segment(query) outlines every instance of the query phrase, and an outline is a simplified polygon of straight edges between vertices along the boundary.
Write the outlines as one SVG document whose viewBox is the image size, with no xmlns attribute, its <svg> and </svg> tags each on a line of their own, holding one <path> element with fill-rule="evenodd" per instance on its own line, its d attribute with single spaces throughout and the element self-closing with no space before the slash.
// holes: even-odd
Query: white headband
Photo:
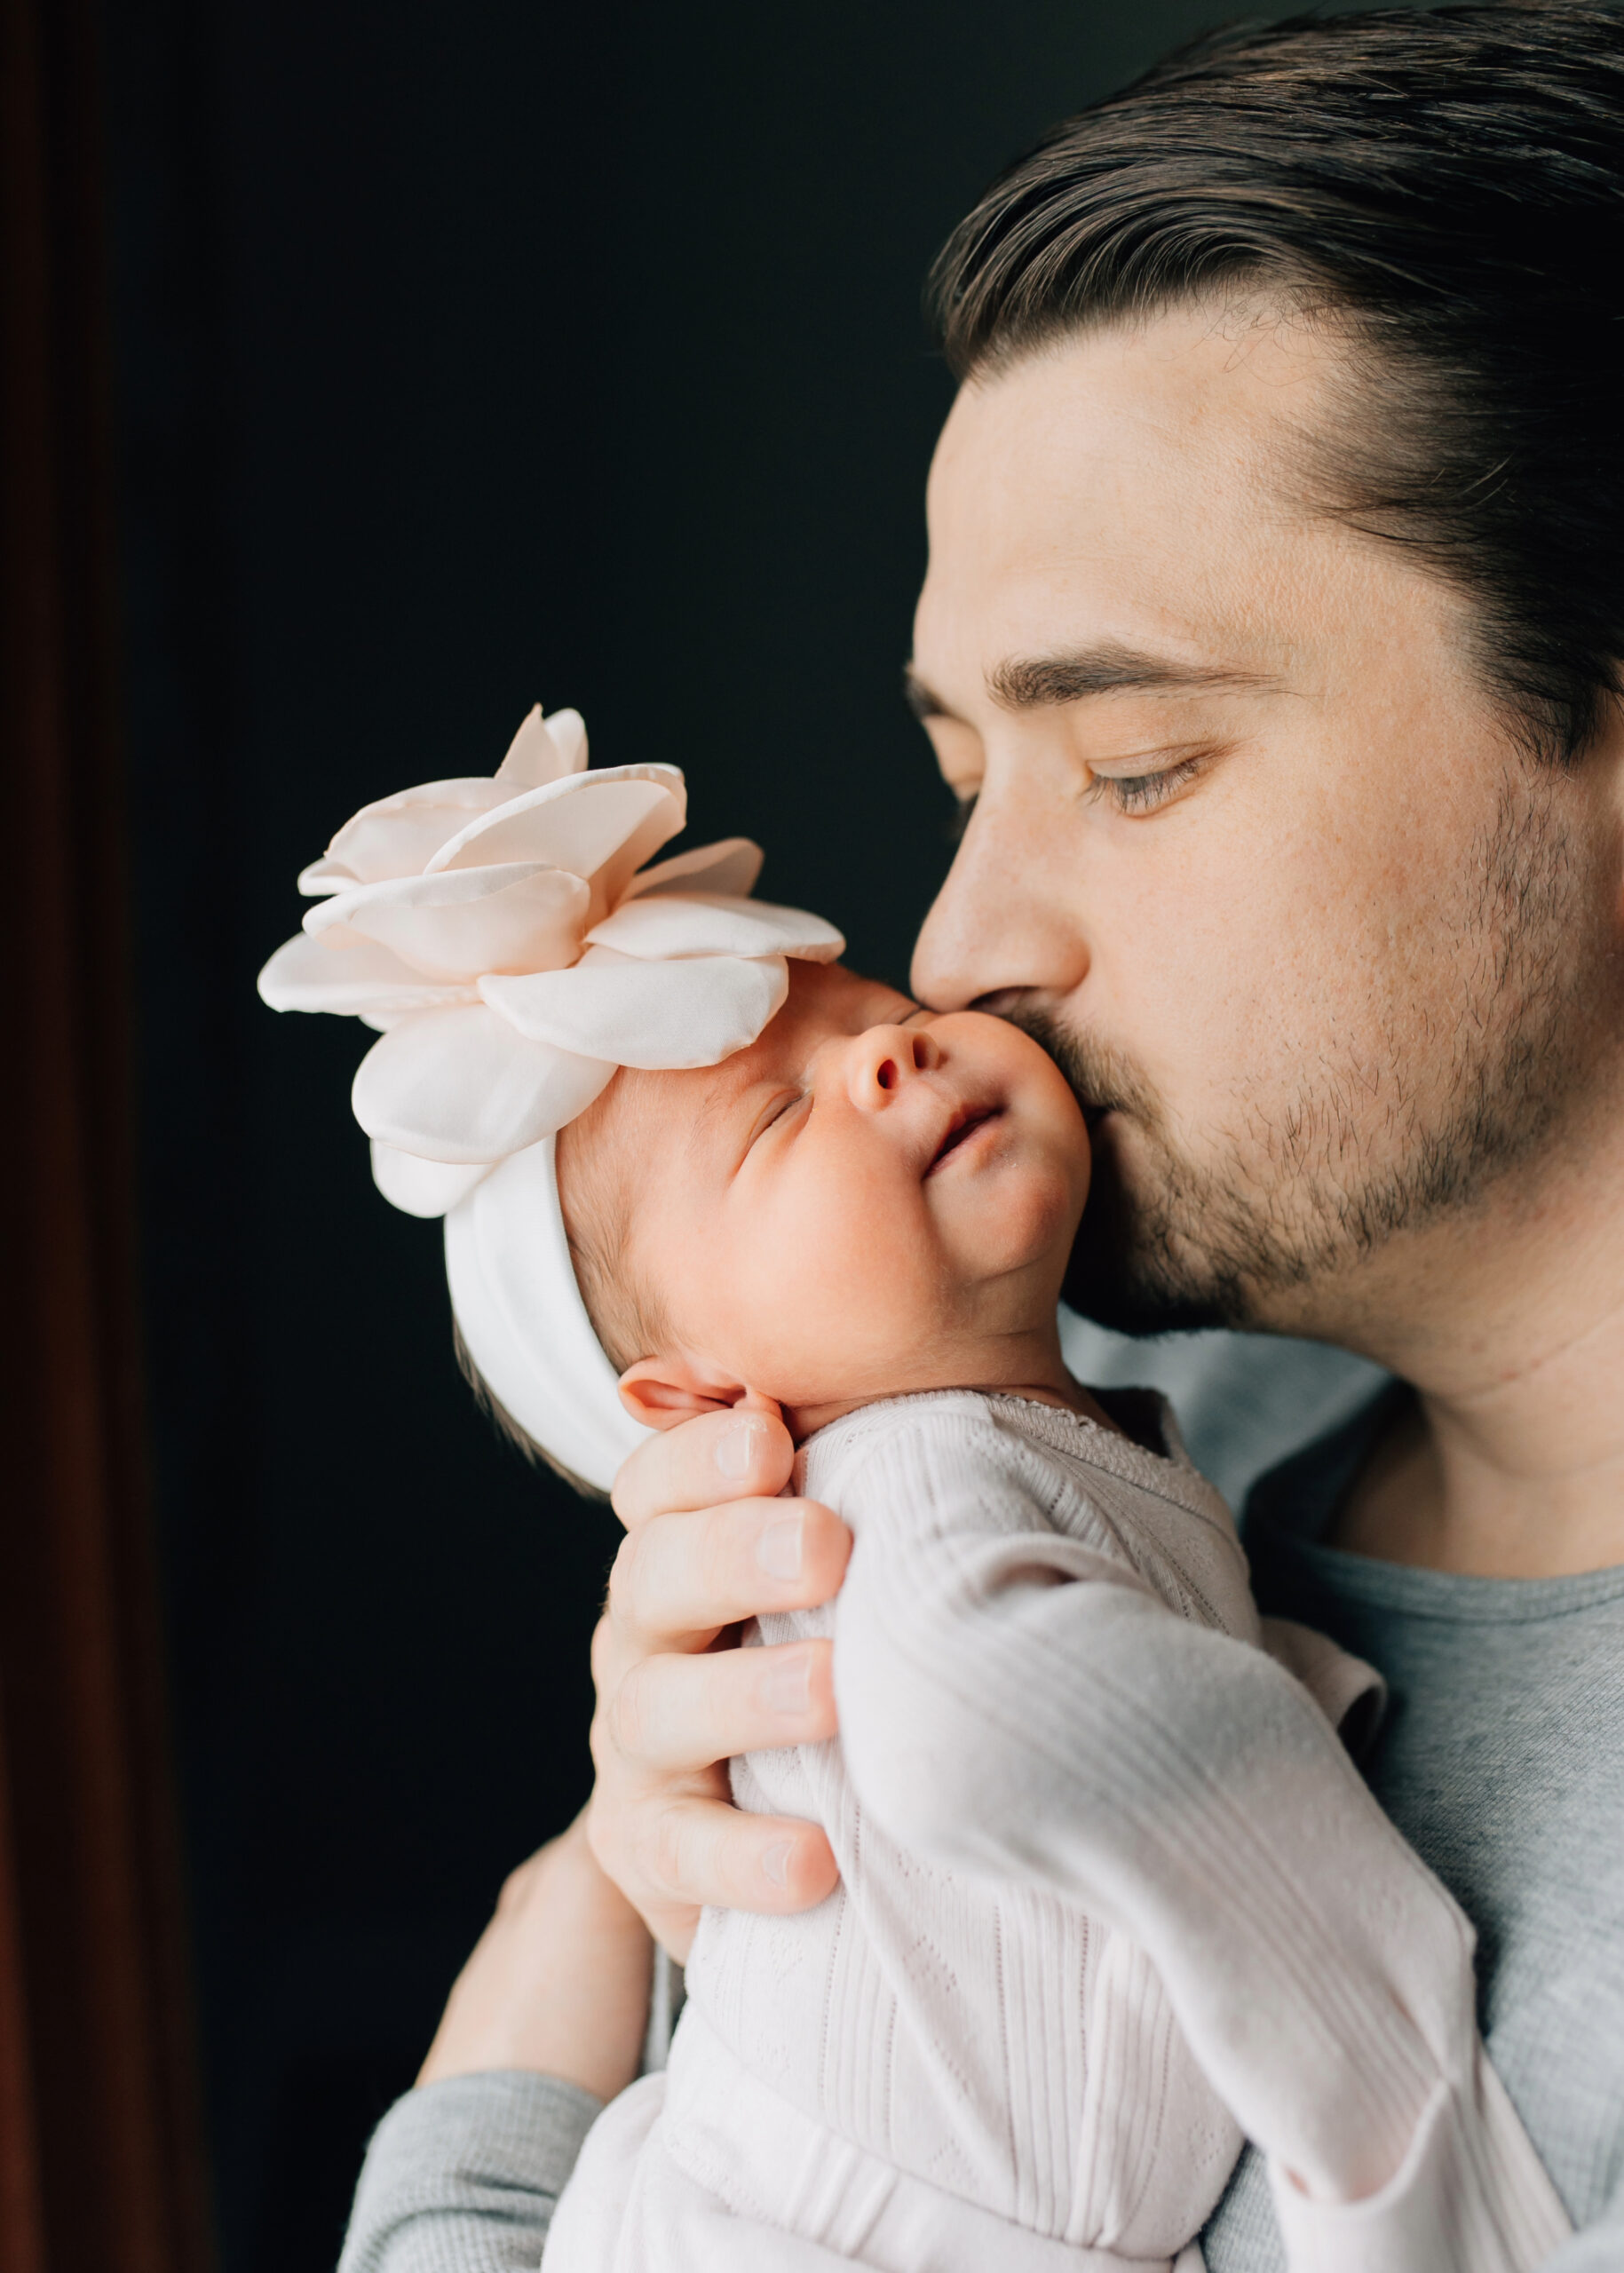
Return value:
<svg viewBox="0 0 1624 2273">
<path fill-rule="evenodd" d="M 320 903 L 260 973 L 259 994 L 271 1008 L 354 1015 L 382 1033 L 355 1074 L 352 1105 L 371 1141 L 374 1179 L 386 1198 L 409 1214 L 443 1217 L 453 1311 L 474 1363 L 504 1410 L 568 1469 L 604 1491 L 646 1430 L 630 1418 L 580 1297 L 560 1210 L 554 1164 L 556 1132 L 590 1105 L 621 1065 L 666 1070 L 714 1065 L 755 1041 L 785 999 L 788 957 L 829 962 L 843 951 L 842 935 L 816 916 L 749 899 L 763 856 L 748 840 L 732 839 L 646 867 L 642 864 L 684 826 L 686 792 L 679 769 L 657 763 L 587 772 L 586 728 L 574 710 L 543 718 L 538 707 L 527 717 L 495 776 L 425 784 L 361 809 L 297 881 Z"/>
</svg>

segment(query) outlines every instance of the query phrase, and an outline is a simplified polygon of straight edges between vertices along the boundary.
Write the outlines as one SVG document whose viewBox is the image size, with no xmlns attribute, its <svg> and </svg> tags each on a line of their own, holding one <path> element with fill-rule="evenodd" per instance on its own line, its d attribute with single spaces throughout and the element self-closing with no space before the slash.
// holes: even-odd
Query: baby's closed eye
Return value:
<svg viewBox="0 0 1624 2273">
<path fill-rule="evenodd" d="M 747 1152 L 771 1130 L 782 1126 L 788 1117 L 809 1101 L 810 1093 L 801 1088 L 786 1090 L 772 1099 L 757 1117 L 747 1144 Z"/>
</svg>

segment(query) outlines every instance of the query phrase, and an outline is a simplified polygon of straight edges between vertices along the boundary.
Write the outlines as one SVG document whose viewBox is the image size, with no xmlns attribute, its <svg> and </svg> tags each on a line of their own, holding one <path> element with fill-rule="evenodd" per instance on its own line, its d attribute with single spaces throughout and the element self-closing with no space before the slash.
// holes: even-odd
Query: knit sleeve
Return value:
<svg viewBox="0 0 1624 2273">
<path fill-rule="evenodd" d="M 600 2104 L 590 2095 L 558 2079 L 523 2071 L 500 2071 L 448 2079 L 409 2092 L 384 2118 L 370 2142 L 356 2193 L 338 2273 L 532 2273 L 539 2264 L 552 2212 Z"/>
<path fill-rule="evenodd" d="M 1294 1677 L 1263 1651 L 1177 1617 L 1122 1567 L 1048 1528 L 1039 1493 L 988 1430 L 901 1430 L 875 1445 L 845 1494 L 857 1541 L 836 1617 L 835 1678 L 847 1767 L 859 1800 L 893 1838 L 947 1867 L 1049 1885 L 1130 1935 L 1155 1962 L 1186 2038 L 1215 2087 L 1267 2155 L 1293 2268 L 1341 2273 L 1530 2273 L 1569 2231 L 1565 2215 L 1485 2059 L 1476 2031 L 1470 1923 L 1376 1807 L 1321 1711 Z"/>
</svg>

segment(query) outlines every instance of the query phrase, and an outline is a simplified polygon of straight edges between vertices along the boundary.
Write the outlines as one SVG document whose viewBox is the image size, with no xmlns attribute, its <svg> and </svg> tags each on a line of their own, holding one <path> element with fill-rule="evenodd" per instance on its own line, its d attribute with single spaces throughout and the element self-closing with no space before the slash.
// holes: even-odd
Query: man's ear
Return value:
<svg viewBox="0 0 1624 2273">
<path fill-rule="evenodd" d="M 621 1400 L 633 1418 L 646 1427 L 660 1430 L 671 1428 L 702 1413 L 733 1408 L 747 1397 L 743 1385 L 725 1381 L 676 1355 L 638 1360 L 619 1378 Z"/>
</svg>

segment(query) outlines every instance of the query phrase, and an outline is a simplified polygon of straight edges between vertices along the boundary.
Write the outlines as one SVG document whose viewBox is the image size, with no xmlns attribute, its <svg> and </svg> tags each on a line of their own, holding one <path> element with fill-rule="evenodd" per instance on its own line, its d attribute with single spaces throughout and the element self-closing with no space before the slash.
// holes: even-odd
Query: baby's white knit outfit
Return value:
<svg viewBox="0 0 1624 2273">
<path fill-rule="evenodd" d="M 823 2273 L 842 2262 L 902 2273 L 1185 2273 L 1200 2265 L 1195 2239 L 1224 2189 L 1243 2135 L 1226 2100 L 1319 2190 L 1358 2191 L 1340 2165 L 1365 2128 L 1393 2127 L 1403 2166 L 1374 2202 L 1316 2204 L 1276 2181 L 1293 2267 L 1525 2273 L 1566 2230 L 1559 2207 L 1475 2040 L 1469 1987 L 1439 1999 L 1428 1984 L 1462 1968 L 1454 1907 L 1379 1817 L 1315 1703 L 1264 1650 L 1240 1547 L 1223 1500 L 1191 1467 L 1164 1413 L 1165 1457 L 1055 1406 L 952 1390 L 864 1407 L 809 1441 L 793 1488 L 835 1507 L 856 1534 L 847 1580 L 833 1605 L 764 1620 L 748 1642 L 832 1635 L 841 1738 L 736 1761 L 733 1794 L 744 1809 L 819 1820 L 831 1839 L 841 1883 L 816 1910 L 783 1919 L 708 1910 L 694 1942 L 669 2067 L 623 2093 L 595 2125 L 553 2220 L 544 2273 Z M 1279 1643 L 1335 1715 L 1373 1678 L 1328 1644 L 1298 1634 Z M 1346 2071 L 1335 2140 L 1296 2130 L 1292 2060 Z M 1373 1935 L 1396 1935 L 1417 1976 L 1364 1989 L 1358 1952 Z M 1256 2085 L 1251 2038 L 1285 1982 L 1291 2006 Z M 1373 1927 L 1343 1884 L 1367 1861 L 1381 1916 Z M 1260 1910 L 1268 1980 L 1248 1978 L 1245 1949 Z"/>
</svg>

